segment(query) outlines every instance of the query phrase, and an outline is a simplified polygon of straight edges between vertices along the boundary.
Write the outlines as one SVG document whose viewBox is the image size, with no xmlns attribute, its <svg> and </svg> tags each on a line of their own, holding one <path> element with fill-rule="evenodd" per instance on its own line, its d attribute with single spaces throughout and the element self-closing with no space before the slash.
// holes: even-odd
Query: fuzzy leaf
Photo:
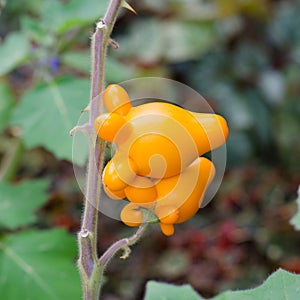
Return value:
<svg viewBox="0 0 300 300">
<path fill-rule="evenodd" d="M 77 123 L 82 109 L 88 104 L 89 94 L 89 81 L 84 79 L 76 79 L 69 77 L 56 80 L 49 83 L 36 86 L 25 94 L 19 106 L 14 110 L 12 123 L 22 127 L 22 138 L 27 149 L 39 146 L 43 146 L 50 151 L 60 159 L 72 160 L 72 137 L 70 137 L 69 132 Z M 78 156 L 75 157 L 75 163 L 82 164 L 85 162 L 86 153 L 82 150 L 82 157 Z"/>
<path fill-rule="evenodd" d="M 75 239 L 62 230 L 50 230 L 46 231 L 27 231 L 9 235 L 0 240 L 0 281 L 1 299 L 18 300 L 22 299 L 39 300 L 57 300 L 68 299 L 77 300 L 81 299 L 81 285 L 74 261 L 77 250 Z"/>
</svg>

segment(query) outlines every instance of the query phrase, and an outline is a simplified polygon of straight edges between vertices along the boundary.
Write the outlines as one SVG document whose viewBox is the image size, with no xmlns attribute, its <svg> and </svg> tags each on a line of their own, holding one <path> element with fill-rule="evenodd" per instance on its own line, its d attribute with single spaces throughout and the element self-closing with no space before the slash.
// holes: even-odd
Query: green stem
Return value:
<svg viewBox="0 0 300 300">
<path fill-rule="evenodd" d="M 3 160 L 0 171 L 0 180 L 4 180 L 9 181 L 13 179 L 15 175 L 17 169 L 19 165 L 20 159 L 21 159 L 24 148 L 22 143 L 20 139 L 19 138 L 15 138 L 10 144 L 9 148 L 5 154 Z"/>
</svg>

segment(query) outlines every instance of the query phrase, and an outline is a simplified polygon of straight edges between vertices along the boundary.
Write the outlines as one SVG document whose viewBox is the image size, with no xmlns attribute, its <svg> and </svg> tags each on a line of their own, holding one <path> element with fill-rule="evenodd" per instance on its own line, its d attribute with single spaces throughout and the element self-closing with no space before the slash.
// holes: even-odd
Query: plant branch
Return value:
<svg viewBox="0 0 300 300">
<path fill-rule="evenodd" d="M 89 120 L 90 128 L 92 128 L 96 117 L 103 112 L 103 105 L 100 97 L 104 87 L 104 81 L 105 59 L 107 47 L 109 43 L 111 33 L 114 25 L 117 18 L 118 12 L 122 6 L 123 0 L 111 0 L 109 6 L 103 19 L 97 23 L 96 30 L 92 37 L 91 49 L 92 63 L 90 101 L 90 116 Z M 97 223 L 100 194 L 101 179 L 99 174 L 102 174 L 104 159 L 106 143 L 97 139 L 95 134 L 89 142 L 90 146 L 87 184 L 86 197 L 86 205 L 82 225 L 82 229 L 88 230 L 96 236 L 97 232 Z M 93 145 L 93 140 L 97 141 Z"/>
<path fill-rule="evenodd" d="M 149 225 L 149 223 L 143 223 L 138 229 L 131 237 L 122 239 L 116 242 L 109 247 L 100 258 L 99 261 L 100 265 L 105 266 L 106 266 L 110 259 L 114 257 L 118 251 L 123 250 L 125 251 L 124 255 L 120 258 L 127 258 L 128 255 L 126 255 L 128 250 L 130 246 L 134 245 L 142 236 L 145 231 Z"/>
<path fill-rule="evenodd" d="M 91 129 L 87 132 L 89 143 L 89 160 L 87 172 L 87 180 L 85 196 L 85 205 L 81 229 L 78 235 L 79 249 L 79 254 L 78 267 L 80 272 L 83 288 L 83 294 L 84 300 L 98 300 L 100 292 L 101 280 L 103 269 L 98 262 L 97 246 L 98 230 L 98 212 L 101 190 L 101 176 L 103 169 L 106 143 L 96 137 L 96 133 L 92 130 L 94 121 L 99 114 L 103 111 L 103 105 L 100 96 L 104 87 L 104 80 L 105 58 L 107 48 L 113 27 L 117 18 L 118 12 L 122 6 L 122 0 L 111 0 L 109 6 L 103 19 L 98 22 L 96 28 L 95 32 L 92 37 L 91 49 L 92 63 L 89 120 L 87 127 Z"/>
</svg>

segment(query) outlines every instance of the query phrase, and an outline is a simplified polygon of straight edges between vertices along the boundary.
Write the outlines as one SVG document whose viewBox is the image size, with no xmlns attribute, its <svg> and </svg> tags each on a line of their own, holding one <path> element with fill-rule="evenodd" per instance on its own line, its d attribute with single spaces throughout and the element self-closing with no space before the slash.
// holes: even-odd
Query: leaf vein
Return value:
<svg viewBox="0 0 300 300">
<path fill-rule="evenodd" d="M 34 279 L 38 286 L 40 286 L 42 290 L 43 290 L 54 300 L 59 300 L 48 285 L 45 282 L 34 270 L 29 264 L 12 250 L 8 247 L 2 247 L 3 251 L 5 252 L 8 257 L 10 257 L 13 262 L 24 271 L 27 275 L 32 277 Z"/>
</svg>

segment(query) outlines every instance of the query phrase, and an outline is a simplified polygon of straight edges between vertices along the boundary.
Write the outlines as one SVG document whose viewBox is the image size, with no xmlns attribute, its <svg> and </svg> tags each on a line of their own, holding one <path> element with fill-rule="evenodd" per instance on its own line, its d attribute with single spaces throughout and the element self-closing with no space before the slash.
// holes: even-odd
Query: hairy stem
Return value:
<svg viewBox="0 0 300 300">
<path fill-rule="evenodd" d="M 98 212 L 101 189 L 101 176 L 103 169 L 106 143 L 96 138 L 96 135 L 91 129 L 88 134 L 89 140 L 89 160 L 87 172 L 87 177 L 85 205 L 81 229 L 78 235 L 79 249 L 79 256 L 78 265 L 82 281 L 83 289 L 83 294 L 84 300 L 98 300 L 100 292 L 101 280 L 103 269 L 98 261 L 97 246 L 97 242 L 98 232 L 97 228 L 98 224 Z M 92 59 L 91 85 L 90 98 L 90 106 L 89 127 L 93 128 L 94 119 L 102 112 L 102 102 L 100 96 L 104 86 L 104 78 L 105 58 L 108 42 L 119 11 L 122 5 L 122 0 L 111 0 L 104 18 L 97 23 L 96 30 L 92 37 L 91 51 Z"/>
</svg>

